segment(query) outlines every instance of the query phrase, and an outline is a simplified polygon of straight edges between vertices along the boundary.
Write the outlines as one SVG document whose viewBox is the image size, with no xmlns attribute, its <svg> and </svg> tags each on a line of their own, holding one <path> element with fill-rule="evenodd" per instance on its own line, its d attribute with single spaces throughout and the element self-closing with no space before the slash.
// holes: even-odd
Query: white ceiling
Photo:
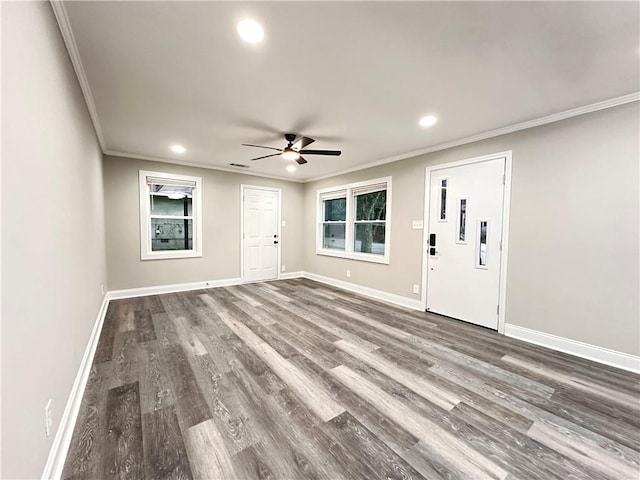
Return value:
<svg viewBox="0 0 640 480">
<path fill-rule="evenodd" d="M 381 161 L 477 134 L 640 91 L 640 3 L 580 2 L 498 2 L 494 3 L 420 2 L 148 2 L 64 2 L 68 21 L 79 57 L 95 112 L 104 151 L 216 167 L 240 162 L 252 166 L 243 172 L 306 180 Z M 256 143 L 283 148 L 285 132 L 299 133 L 317 139 L 310 148 L 343 150 L 342 157 L 308 156 L 309 163 L 292 174 L 283 170 L 286 162 L 279 157 L 248 163 L 249 159 L 270 151 L 245 147 L 240 143 Z M 264 43 L 254 46 L 242 42 L 236 32 L 237 21 L 249 17 L 261 22 L 265 30 Z M 434 114 L 440 121 L 426 130 L 417 124 L 421 115 Z M 168 147 L 177 143 L 188 148 L 183 155 L 174 154 Z"/>
</svg>

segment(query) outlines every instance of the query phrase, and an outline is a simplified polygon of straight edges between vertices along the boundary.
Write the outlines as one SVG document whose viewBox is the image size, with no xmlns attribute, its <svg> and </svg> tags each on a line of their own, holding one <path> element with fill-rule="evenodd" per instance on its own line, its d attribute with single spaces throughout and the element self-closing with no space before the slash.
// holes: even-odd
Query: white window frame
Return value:
<svg viewBox="0 0 640 480">
<path fill-rule="evenodd" d="M 140 223 L 140 244 L 141 260 L 169 259 L 202 257 L 202 178 L 198 177 L 150 171 L 139 170 L 139 201 Z M 152 251 L 152 247 L 150 191 L 147 180 L 148 176 L 165 181 L 168 185 L 174 182 L 193 182 L 195 185 L 192 202 L 193 238 L 192 242 L 193 248 L 189 250 Z"/>
<path fill-rule="evenodd" d="M 345 253 L 347 248 L 346 237 L 347 225 L 349 221 L 347 207 L 345 206 L 345 221 L 325 221 L 324 201 L 345 198 L 345 205 L 348 201 L 347 198 L 348 194 L 347 190 L 339 190 L 341 189 L 334 190 L 332 189 L 328 192 L 326 192 L 321 195 L 319 208 L 320 222 L 319 228 L 320 228 L 319 238 L 320 242 L 320 250 L 338 253 Z M 345 240 L 344 249 L 324 248 L 324 229 L 325 225 L 332 225 L 330 224 L 339 225 L 344 224 L 345 228 Z"/>
<path fill-rule="evenodd" d="M 392 176 L 364 181 L 317 190 L 316 204 L 317 208 L 316 235 L 316 254 L 377 263 L 389 264 L 391 244 Z M 354 241 L 356 216 L 354 198 L 356 194 L 366 193 L 366 189 L 381 184 L 386 184 L 386 206 L 384 255 L 364 253 L 354 251 Z M 323 200 L 330 198 L 341 198 L 341 192 L 345 192 L 346 198 L 345 237 L 345 251 L 323 248 L 323 227 L 324 223 Z"/>
</svg>

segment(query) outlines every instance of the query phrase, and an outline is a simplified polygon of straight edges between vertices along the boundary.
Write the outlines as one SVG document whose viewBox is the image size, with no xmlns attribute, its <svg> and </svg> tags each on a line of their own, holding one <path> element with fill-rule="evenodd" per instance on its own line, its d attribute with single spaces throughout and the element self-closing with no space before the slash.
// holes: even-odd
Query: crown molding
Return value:
<svg viewBox="0 0 640 480">
<path fill-rule="evenodd" d="M 102 154 L 106 155 L 125 158 L 129 158 L 184 166 L 203 169 L 222 171 L 248 176 L 260 177 L 295 183 L 304 183 L 304 180 L 290 178 L 274 175 L 256 172 L 249 172 L 235 168 L 203 164 L 199 163 L 150 156 L 110 150 L 104 150 Z"/>
<path fill-rule="evenodd" d="M 65 44 L 79 83 L 91 118 L 98 141 L 104 153 L 105 143 L 101 126 L 93 98 L 77 46 L 63 2 L 60 0 L 50 0 L 51 5 Z"/>
<path fill-rule="evenodd" d="M 582 115 L 634 102 L 640 101 L 640 92 L 635 92 L 630 94 L 553 114 L 493 130 L 435 145 L 379 160 L 363 164 L 323 176 L 314 177 L 303 180 L 304 183 L 325 179 L 381 165 L 463 145 L 527 129 L 552 123 Z"/>
<path fill-rule="evenodd" d="M 333 173 L 321 176 L 298 179 L 287 178 L 273 175 L 258 173 L 239 172 L 238 170 L 219 166 L 214 166 L 169 159 L 158 158 L 135 154 L 103 150 L 104 154 L 122 157 L 127 157 L 194 167 L 225 171 L 299 183 L 307 183 L 337 176 L 423 155 L 511 133 L 552 123 L 582 115 L 634 102 L 640 101 L 640 92 L 635 92 L 630 94 L 610 99 L 523 122 L 450 141 L 416 150 L 379 160 L 359 165 Z"/>
</svg>

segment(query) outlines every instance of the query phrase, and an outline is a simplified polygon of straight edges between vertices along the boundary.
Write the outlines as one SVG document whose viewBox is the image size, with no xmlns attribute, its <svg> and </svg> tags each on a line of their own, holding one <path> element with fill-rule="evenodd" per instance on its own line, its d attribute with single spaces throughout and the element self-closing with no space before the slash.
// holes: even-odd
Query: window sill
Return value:
<svg viewBox="0 0 640 480">
<path fill-rule="evenodd" d="M 385 264 L 389 264 L 389 258 L 388 254 L 383 256 L 372 254 L 355 253 L 351 253 L 339 251 L 335 251 L 323 249 L 316 249 L 316 255 L 328 256 L 373 263 Z"/>
<path fill-rule="evenodd" d="M 187 258 L 193 258 L 202 257 L 202 253 L 197 251 L 166 251 L 162 252 L 145 253 L 141 254 L 141 261 L 152 260 L 174 259 Z"/>
</svg>

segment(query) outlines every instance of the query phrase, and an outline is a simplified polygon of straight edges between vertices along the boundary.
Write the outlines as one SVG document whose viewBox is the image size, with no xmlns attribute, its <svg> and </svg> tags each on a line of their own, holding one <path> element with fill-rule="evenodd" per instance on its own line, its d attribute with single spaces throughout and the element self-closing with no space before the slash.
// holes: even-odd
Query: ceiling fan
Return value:
<svg viewBox="0 0 640 480">
<path fill-rule="evenodd" d="M 302 136 L 297 138 L 295 134 L 287 133 L 284 136 L 288 144 L 284 149 L 250 144 L 241 144 L 244 146 L 263 148 L 277 151 L 278 153 L 259 157 L 251 159 L 251 161 L 267 158 L 279 155 L 286 160 L 294 160 L 300 165 L 308 163 L 301 155 L 324 155 L 337 156 L 341 155 L 341 151 L 337 150 L 318 150 L 306 149 L 306 147 L 315 141 L 314 139 Z"/>
</svg>

